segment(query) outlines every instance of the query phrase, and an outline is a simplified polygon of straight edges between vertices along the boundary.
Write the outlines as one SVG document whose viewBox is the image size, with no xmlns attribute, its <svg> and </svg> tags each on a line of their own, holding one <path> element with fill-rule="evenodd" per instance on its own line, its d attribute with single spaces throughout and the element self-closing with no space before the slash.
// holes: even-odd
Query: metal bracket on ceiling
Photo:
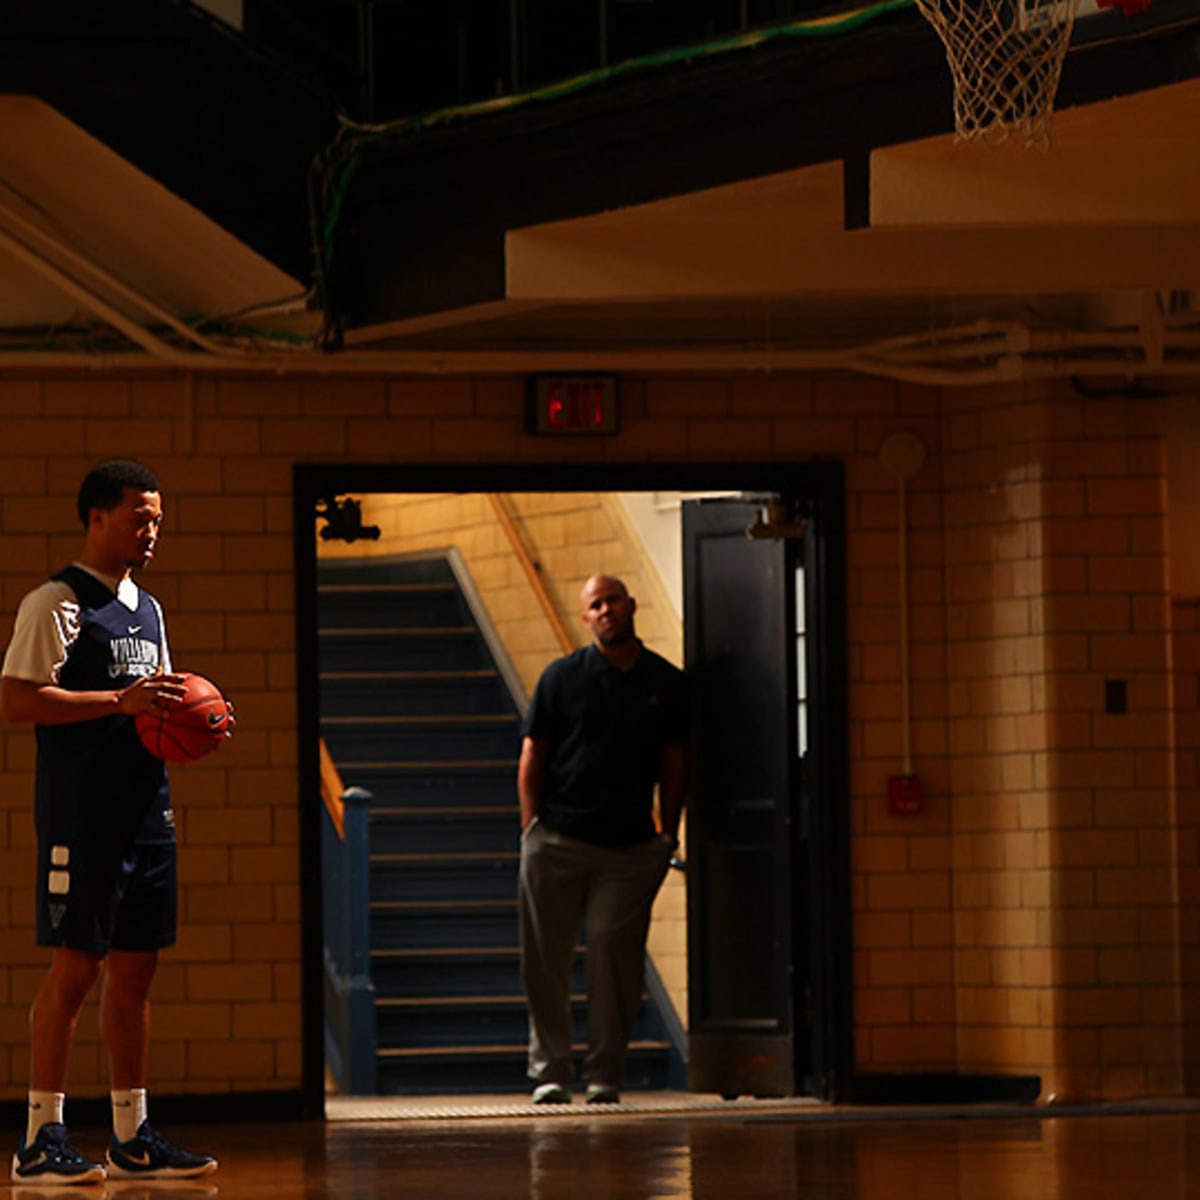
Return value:
<svg viewBox="0 0 1200 1200">
<path fill-rule="evenodd" d="M 316 517 L 327 522 L 320 530 L 320 537 L 326 541 L 337 540 L 352 543 L 357 540 L 378 540 L 381 534 L 380 526 L 363 526 L 361 502 L 348 497 L 339 501 L 334 495 L 322 499 L 316 510 Z"/>
</svg>

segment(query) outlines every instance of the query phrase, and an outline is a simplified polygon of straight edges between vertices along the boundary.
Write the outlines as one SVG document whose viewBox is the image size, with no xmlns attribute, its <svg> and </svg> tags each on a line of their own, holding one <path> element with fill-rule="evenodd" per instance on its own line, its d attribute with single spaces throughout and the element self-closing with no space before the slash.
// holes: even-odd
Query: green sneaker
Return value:
<svg viewBox="0 0 1200 1200">
<path fill-rule="evenodd" d="M 558 1083 L 549 1082 L 537 1086 L 532 1093 L 532 1103 L 536 1105 L 560 1105 L 569 1104 L 573 1101 L 567 1089 Z"/>
</svg>

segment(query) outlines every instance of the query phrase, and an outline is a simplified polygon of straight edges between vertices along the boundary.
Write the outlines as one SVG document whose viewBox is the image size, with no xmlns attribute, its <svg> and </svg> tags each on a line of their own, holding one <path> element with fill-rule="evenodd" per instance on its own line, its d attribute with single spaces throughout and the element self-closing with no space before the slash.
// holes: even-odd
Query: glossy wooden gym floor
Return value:
<svg viewBox="0 0 1200 1200">
<path fill-rule="evenodd" d="M 350 1200 L 404 1196 L 429 1200 L 644 1200 L 685 1197 L 707 1200 L 775 1200 L 782 1196 L 826 1200 L 1037 1200 L 1044 1197 L 1113 1200 L 1200 1196 L 1200 1109 L 1126 1109 L 1115 1115 L 1047 1115 L 1036 1110 L 942 1110 L 934 1112 L 738 1108 L 723 1111 L 649 1114 L 577 1109 L 567 1115 L 212 1126 L 167 1129 L 180 1144 L 218 1155 L 220 1172 L 198 1183 L 118 1184 L 53 1190 L 13 1188 L 25 1200 L 108 1196 L 116 1200 L 222 1196 L 238 1200 L 272 1197 Z M 94 1149 L 88 1130 L 76 1136 L 83 1149 Z"/>
</svg>

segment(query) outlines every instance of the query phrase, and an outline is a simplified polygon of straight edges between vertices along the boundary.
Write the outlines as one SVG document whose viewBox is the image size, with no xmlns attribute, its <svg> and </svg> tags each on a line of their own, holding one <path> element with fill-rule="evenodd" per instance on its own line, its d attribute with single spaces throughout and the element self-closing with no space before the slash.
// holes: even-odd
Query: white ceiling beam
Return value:
<svg viewBox="0 0 1200 1200">
<path fill-rule="evenodd" d="M 881 296 L 1067 293 L 1121 290 L 1173 290 L 1193 288 L 1200 279 L 1200 224 L 1089 226 L 1058 229 L 875 229 L 839 234 L 786 226 L 745 228 L 736 223 L 627 221 L 584 230 L 528 230 L 508 235 L 507 283 L 509 299 L 605 301 L 762 296 Z"/>
</svg>

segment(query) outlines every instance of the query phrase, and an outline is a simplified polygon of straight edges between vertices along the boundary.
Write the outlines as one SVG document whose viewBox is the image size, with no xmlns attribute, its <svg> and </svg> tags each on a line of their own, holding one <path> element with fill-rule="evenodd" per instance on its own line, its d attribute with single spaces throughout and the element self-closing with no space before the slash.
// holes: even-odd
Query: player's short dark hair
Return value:
<svg viewBox="0 0 1200 1200">
<path fill-rule="evenodd" d="M 82 482 L 77 496 L 77 512 L 85 531 L 89 525 L 90 511 L 95 508 L 110 511 L 122 504 L 125 488 L 134 488 L 146 492 L 157 492 L 161 490 L 158 478 L 150 468 L 134 460 L 116 459 L 99 463 L 90 470 Z"/>
</svg>

